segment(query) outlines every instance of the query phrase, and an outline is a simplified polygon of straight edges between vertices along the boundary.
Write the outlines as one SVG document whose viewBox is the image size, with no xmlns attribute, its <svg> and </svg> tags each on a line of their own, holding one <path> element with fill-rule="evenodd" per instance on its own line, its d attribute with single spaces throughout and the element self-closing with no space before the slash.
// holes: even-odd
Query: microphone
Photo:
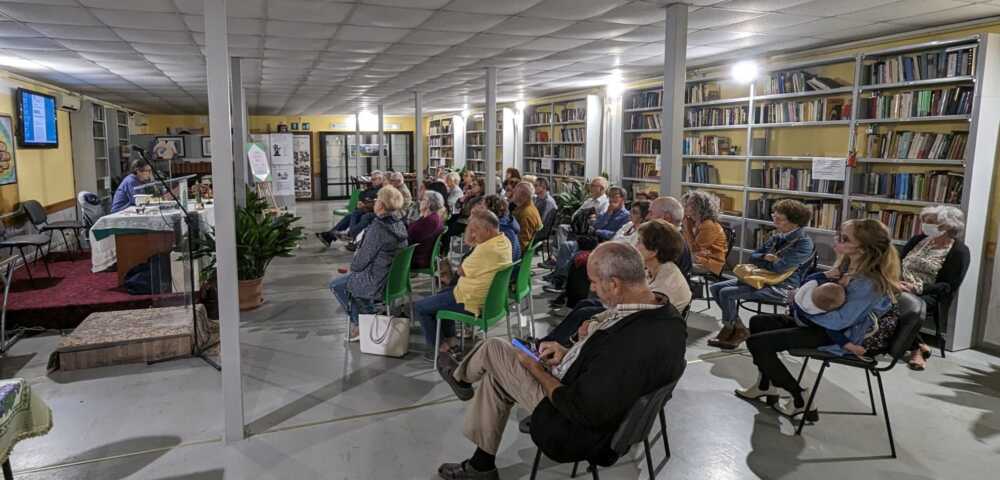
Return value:
<svg viewBox="0 0 1000 480">
<path fill-rule="evenodd" d="M 129 147 L 132 149 L 132 150 L 140 153 L 145 154 L 146 150 L 134 144 Z"/>
</svg>

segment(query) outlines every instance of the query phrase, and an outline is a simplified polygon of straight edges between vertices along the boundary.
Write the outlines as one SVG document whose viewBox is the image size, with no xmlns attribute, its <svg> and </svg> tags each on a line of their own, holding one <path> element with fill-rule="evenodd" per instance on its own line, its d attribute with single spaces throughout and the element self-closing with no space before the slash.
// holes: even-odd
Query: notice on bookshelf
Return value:
<svg viewBox="0 0 1000 480">
<path fill-rule="evenodd" d="M 814 157 L 812 160 L 812 180 L 844 181 L 846 176 L 846 159 L 842 158 L 822 157 Z"/>
</svg>

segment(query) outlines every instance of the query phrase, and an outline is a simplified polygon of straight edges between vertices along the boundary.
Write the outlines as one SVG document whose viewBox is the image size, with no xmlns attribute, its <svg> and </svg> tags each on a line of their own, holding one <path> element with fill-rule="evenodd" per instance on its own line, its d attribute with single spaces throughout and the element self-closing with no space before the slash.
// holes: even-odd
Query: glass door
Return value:
<svg viewBox="0 0 1000 480">
<path fill-rule="evenodd" d="M 320 133 L 322 185 L 322 198 L 327 199 L 347 198 L 350 192 L 350 184 L 349 163 L 347 157 L 348 134 L 334 133 Z"/>
<path fill-rule="evenodd" d="M 413 172 L 412 137 L 412 133 L 393 133 L 389 135 L 390 154 L 389 161 L 389 169 L 401 172 Z"/>
</svg>

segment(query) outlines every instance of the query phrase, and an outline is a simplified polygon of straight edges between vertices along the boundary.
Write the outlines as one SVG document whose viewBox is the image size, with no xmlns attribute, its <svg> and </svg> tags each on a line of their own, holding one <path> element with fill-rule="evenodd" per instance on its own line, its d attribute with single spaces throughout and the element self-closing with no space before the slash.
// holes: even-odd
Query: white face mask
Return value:
<svg viewBox="0 0 1000 480">
<path fill-rule="evenodd" d="M 934 224 L 922 223 L 921 228 L 922 232 L 932 239 L 941 236 L 944 232 L 940 230 L 938 225 Z"/>
</svg>

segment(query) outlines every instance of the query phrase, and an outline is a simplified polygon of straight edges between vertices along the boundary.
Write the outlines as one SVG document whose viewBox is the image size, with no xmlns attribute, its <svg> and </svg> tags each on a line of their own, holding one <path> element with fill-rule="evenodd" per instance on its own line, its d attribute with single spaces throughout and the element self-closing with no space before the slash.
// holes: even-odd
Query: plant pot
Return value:
<svg viewBox="0 0 1000 480">
<path fill-rule="evenodd" d="M 239 306 L 241 311 L 250 310 L 254 309 L 263 303 L 263 298 L 262 294 L 263 288 L 262 282 L 263 278 L 259 278 L 252 280 L 239 281 L 238 286 Z"/>
</svg>

